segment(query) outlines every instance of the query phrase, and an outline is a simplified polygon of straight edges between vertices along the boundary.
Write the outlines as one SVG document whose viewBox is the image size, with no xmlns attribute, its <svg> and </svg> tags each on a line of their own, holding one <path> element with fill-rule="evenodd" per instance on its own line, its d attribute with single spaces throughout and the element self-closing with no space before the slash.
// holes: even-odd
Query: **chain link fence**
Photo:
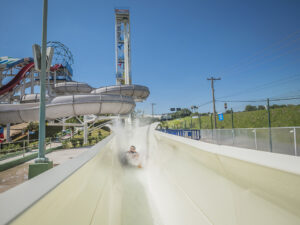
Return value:
<svg viewBox="0 0 300 225">
<path fill-rule="evenodd" d="M 190 138 L 197 139 L 206 142 L 222 145 L 226 145 L 258 150 L 291 155 L 300 156 L 300 127 L 279 127 L 277 128 L 246 128 L 224 129 L 214 129 L 188 130 L 175 130 L 165 129 L 160 131 Z"/>
</svg>

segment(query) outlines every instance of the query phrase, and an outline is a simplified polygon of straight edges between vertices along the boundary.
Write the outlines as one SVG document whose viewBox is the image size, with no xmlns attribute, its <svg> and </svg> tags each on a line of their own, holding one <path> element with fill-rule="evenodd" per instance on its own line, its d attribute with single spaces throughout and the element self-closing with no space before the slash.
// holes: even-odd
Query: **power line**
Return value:
<svg viewBox="0 0 300 225">
<path fill-rule="evenodd" d="M 239 66 L 245 62 L 249 61 L 249 59 L 251 59 L 255 58 L 266 51 L 273 48 L 274 47 L 279 45 L 283 42 L 290 39 L 291 37 L 296 36 L 300 33 L 300 30 L 299 30 L 290 34 L 276 42 L 258 51 L 252 55 L 249 56 L 242 60 L 238 63 L 232 66 L 227 69 L 224 70 L 219 72 L 220 73 L 229 72 L 227 71 L 232 71 L 234 68 Z"/>
<path fill-rule="evenodd" d="M 209 101 L 204 103 L 203 103 L 199 105 L 196 106 L 201 107 L 209 104 L 213 102 L 214 101 Z"/>
<path fill-rule="evenodd" d="M 285 98 L 271 99 L 269 100 L 272 101 L 276 101 L 289 100 L 293 100 L 300 99 L 300 95 L 299 97 L 295 97 Z"/>
<path fill-rule="evenodd" d="M 293 63 L 297 63 L 298 66 L 300 58 L 300 57 L 294 57 L 294 59 L 293 60 L 289 60 L 284 64 L 280 64 L 280 65 L 278 64 L 280 66 L 275 65 L 270 68 L 264 69 L 265 70 L 260 70 L 259 74 L 260 73 L 263 73 L 260 71 L 273 71 L 277 72 L 282 70 L 285 69 L 287 68 L 285 67 L 290 67 Z M 256 74 L 253 74 L 253 76 L 256 75 L 257 73 L 256 71 Z"/>
<path fill-rule="evenodd" d="M 251 102 L 264 102 L 267 100 L 265 99 L 249 100 L 218 100 L 218 99 L 215 101 L 220 102 L 246 102 L 244 103 Z M 300 99 L 300 95 L 299 98 L 297 95 L 296 97 L 282 98 L 271 98 L 268 100 L 273 101 L 278 101 L 289 100 L 293 100 Z"/>
<path fill-rule="evenodd" d="M 261 99 L 263 100 L 215 100 L 218 102 L 247 102 L 245 103 L 250 102 L 263 102 L 267 100 L 265 99 Z"/>
<path fill-rule="evenodd" d="M 296 48 L 291 49 L 287 50 L 289 51 L 284 52 L 279 55 L 274 55 L 273 57 L 263 60 L 261 60 L 257 63 L 251 65 L 250 63 L 250 68 L 249 67 L 245 69 L 243 68 L 238 69 L 237 71 L 232 73 L 233 74 L 238 74 L 246 71 L 249 70 L 257 68 L 257 66 L 263 65 L 263 64 L 272 62 L 279 58 L 283 56 L 300 50 L 300 48 Z M 252 69 L 251 67 L 252 65 Z M 245 68 L 245 65 L 244 66 Z"/>
<path fill-rule="evenodd" d="M 234 96 L 237 95 L 244 94 L 242 93 L 247 93 L 258 90 L 259 89 L 264 89 L 272 87 L 278 85 L 282 85 L 283 81 L 284 83 L 288 81 L 289 82 L 299 79 L 300 79 L 300 74 L 296 74 L 285 78 L 282 78 L 277 80 L 262 84 L 257 86 L 242 90 L 242 91 L 237 92 L 230 94 L 226 96 L 219 97 L 218 99 L 221 99 Z"/>
<path fill-rule="evenodd" d="M 285 96 L 277 95 L 271 96 L 271 98 L 285 98 L 296 97 L 300 96 L 300 89 L 292 91 L 290 91 L 285 94 L 289 94 L 289 96 Z M 291 93 L 296 93 L 292 95 L 291 94 Z"/>
</svg>

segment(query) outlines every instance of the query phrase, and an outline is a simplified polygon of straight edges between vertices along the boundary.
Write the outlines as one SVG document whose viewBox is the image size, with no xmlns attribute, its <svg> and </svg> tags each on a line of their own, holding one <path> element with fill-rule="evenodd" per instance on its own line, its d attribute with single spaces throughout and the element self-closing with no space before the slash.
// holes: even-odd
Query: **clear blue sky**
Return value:
<svg viewBox="0 0 300 225">
<path fill-rule="evenodd" d="M 48 33 L 48 40 L 56 40 L 62 42 L 70 48 L 74 56 L 74 79 L 79 81 L 86 82 L 95 87 L 115 84 L 114 39 L 114 7 L 128 7 L 131 13 L 132 61 L 132 75 L 134 83 L 146 85 L 150 88 L 151 94 L 146 102 L 137 104 L 139 109 L 144 109 L 147 114 L 151 112 L 150 102 L 156 102 L 156 113 L 167 112 L 170 107 L 188 107 L 192 105 L 199 105 L 211 100 L 210 82 L 205 79 L 210 76 L 221 77 L 221 81 L 216 82 L 216 98 L 229 96 L 223 100 L 230 99 L 237 100 L 300 95 L 300 0 L 255 0 L 243 1 L 205 0 L 167 1 L 159 0 L 143 1 L 145 0 L 106 1 L 92 0 L 88 1 L 58 0 L 49 0 Z M 24 57 L 32 56 L 31 44 L 41 42 L 42 12 L 42 0 L 13 0 L 11 1 L 2 1 L 0 9 L 1 20 L 0 27 L 0 56 Z M 227 103 L 236 110 L 240 110 L 244 107 L 245 103 Z M 212 105 L 208 104 L 200 108 L 202 112 L 212 111 Z M 217 103 L 217 111 L 223 111 L 223 103 Z M 273 81 L 270 85 L 263 85 Z"/>
</svg>

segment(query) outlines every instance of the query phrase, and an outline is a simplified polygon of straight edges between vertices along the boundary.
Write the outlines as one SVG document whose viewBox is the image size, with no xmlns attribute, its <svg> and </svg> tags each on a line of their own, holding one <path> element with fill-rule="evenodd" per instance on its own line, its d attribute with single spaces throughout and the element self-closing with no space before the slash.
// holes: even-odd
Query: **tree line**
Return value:
<svg viewBox="0 0 300 225">
<path fill-rule="evenodd" d="M 171 115 L 171 119 L 175 119 L 182 118 L 189 116 L 196 116 L 200 114 L 198 112 L 194 112 L 194 114 L 190 109 L 186 108 L 183 108 L 180 110 L 170 114 Z M 246 105 L 244 111 L 244 112 L 260 110 L 266 110 L 267 106 L 263 105 L 257 105 L 259 106 L 251 105 Z M 289 105 L 281 104 L 283 105 L 274 104 L 270 106 L 270 109 L 281 108 L 292 106 L 294 105 L 287 104 Z M 210 112 L 206 112 L 208 113 L 200 113 L 201 116 L 206 116 L 210 114 Z M 225 114 L 226 113 L 231 113 L 231 110 L 226 110 Z"/>
<path fill-rule="evenodd" d="M 261 105 L 256 106 L 254 105 L 246 105 L 244 112 L 245 111 L 250 111 L 263 110 L 267 109 L 267 106 Z M 286 105 L 284 104 L 280 105 L 274 104 L 270 106 L 270 109 L 281 108 L 287 107 L 291 105 Z"/>
</svg>

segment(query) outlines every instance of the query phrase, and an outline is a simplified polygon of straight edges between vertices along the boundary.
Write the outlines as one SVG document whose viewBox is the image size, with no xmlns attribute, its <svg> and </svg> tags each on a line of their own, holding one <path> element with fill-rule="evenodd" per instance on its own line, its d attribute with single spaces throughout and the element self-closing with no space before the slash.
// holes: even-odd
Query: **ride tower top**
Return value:
<svg viewBox="0 0 300 225">
<path fill-rule="evenodd" d="M 130 37 L 130 21 L 129 10 L 127 9 L 115 9 L 115 40 L 116 74 L 116 81 L 117 85 L 128 84 L 132 84 L 131 74 L 131 70 Z"/>
</svg>

